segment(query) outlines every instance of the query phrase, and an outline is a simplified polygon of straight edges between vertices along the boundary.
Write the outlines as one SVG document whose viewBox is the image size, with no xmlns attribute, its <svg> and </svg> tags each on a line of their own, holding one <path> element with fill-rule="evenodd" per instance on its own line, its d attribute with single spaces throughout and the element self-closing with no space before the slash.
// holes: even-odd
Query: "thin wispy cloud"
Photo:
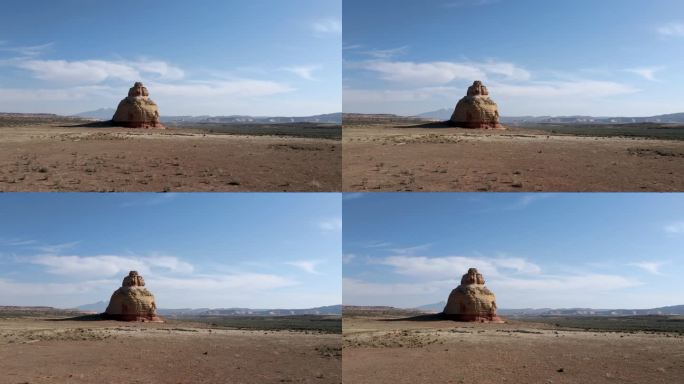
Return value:
<svg viewBox="0 0 684 384">
<path fill-rule="evenodd" d="M 38 56 L 44 54 L 53 49 L 54 45 L 52 42 L 38 45 L 24 46 L 10 46 L 8 41 L 3 41 L 0 45 L 0 53 L 5 52 L 11 53 L 17 55 L 21 57 L 29 57 Z"/>
<path fill-rule="evenodd" d="M 190 273 L 195 269 L 191 264 L 172 256 L 152 256 L 148 257 L 136 256 L 106 255 L 85 256 L 75 255 L 39 255 L 28 259 L 29 263 L 46 267 L 48 273 L 59 275 L 82 275 L 92 277 L 109 277 L 121 275 L 131 270 L 137 270 L 143 273 L 150 273 L 159 270 L 167 272 Z"/>
<path fill-rule="evenodd" d="M 348 264 L 352 262 L 356 259 L 356 255 L 354 254 L 346 253 L 348 254 L 343 254 L 342 259 L 343 264 Z"/>
<path fill-rule="evenodd" d="M 658 275 L 662 275 L 660 268 L 665 264 L 664 262 L 650 261 L 642 261 L 629 263 L 627 265 L 639 268 L 652 274 Z"/>
<path fill-rule="evenodd" d="M 0 245 L 4 246 L 8 246 L 12 247 L 17 246 L 27 246 L 34 245 L 37 243 L 35 240 L 29 239 L 6 239 L 0 238 Z"/>
<path fill-rule="evenodd" d="M 675 222 L 665 225 L 664 227 L 664 231 L 670 234 L 684 234 L 684 221 L 677 221 L 679 222 Z"/>
<path fill-rule="evenodd" d="M 454 8 L 471 7 L 476 6 L 474 7 L 488 5 L 497 3 L 501 0 L 453 0 L 447 2 L 443 4 L 443 7 L 448 8 Z"/>
<path fill-rule="evenodd" d="M 403 247 L 397 247 L 389 249 L 389 251 L 395 254 L 404 255 L 412 255 L 421 252 L 425 251 L 433 245 L 431 243 L 427 243 L 413 246 Z"/>
<path fill-rule="evenodd" d="M 684 37 L 684 23 L 680 22 L 671 22 L 660 26 L 656 29 L 657 33 L 663 36 L 670 37 Z"/>
<path fill-rule="evenodd" d="M 179 195 L 175 193 L 155 193 L 153 194 L 147 195 L 148 197 L 142 199 L 138 197 L 122 203 L 119 205 L 123 208 L 133 207 L 148 206 L 155 206 L 170 203 L 174 201 Z"/>
<path fill-rule="evenodd" d="M 298 260 L 294 261 L 291 261 L 284 263 L 297 268 L 307 273 L 312 274 L 321 274 L 316 269 L 317 265 L 321 264 L 322 260 Z"/>
<path fill-rule="evenodd" d="M 385 60 L 393 58 L 397 56 L 403 55 L 408 52 L 408 46 L 402 46 L 398 47 L 389 49 L 378 49 L 363 51 L 361 53 L 368 56 L 372 57 L 376 59 L 383 59 Z"/>
<path fill-rule="evenodd" d="M 303 79 L 308 80 L 315 80 L 313 73 L 321 68 L 319 65 L 311 65 L 307 66 L 299 66 L 285 67 L 281 69 L 292 73 L 298 76 Z"/>
<path fill-rule="evenodd" d="M 184 71 L 181 69 L 163 61 L 117 61 L 95 60 L 72 61 L 62 60 L 41 60 L 34 59 L 18 61 L 14 64 L 19 68 L 27 70 L 37 79 L 64 84 L 76 85 L 83 84 L 96 84 L 112 79 L 130 82 L 147 78 L 150 79 L 181 80 L 184 76 Z"/>
<path fill-rule="evenodd" d="M 342 33 L 342 23 L 339 19 L 327 18 L 318 20 L 312 23 L 311 27 L 314 32 L 317 36 L 340 36 Z"/>
<path fill-rule="evenodd" d="M 342 230 L 342 219 L 340 218 L 329 218 L 331 219 L 327 219 L 323 220 L 318 223 L 318 227 L 323 231 L 328 232 L 337 232 Z"/>
<path fill-rule="evenodd" d="M 553 196 L 552 194 L 542 193 L 528 193 L 522 195 L 516 202 L 508 206 L 507 209 L 514 210 L 523 209 L 539 201 L 544 200 Z"/>
<path fill-rule="evenodd" d="M 541 270 L 540 266 L 523 258 L 511 257 L 477 257 L 455 256 L 434 257 L 414 256 L 391 256 L 374 261 L 377 263 L 393 267 L 394 272 L 401 275 L 412 276 L 421 279 L 445 279 L 454 278 L 454 271 L 465 271 L 471 267 L 477 267 L 483 274 L 491 276 L 500 276 L 512 273 L 519 274 L 539 274 Z"/>
<path fill-rule="evenodd" d="M 342 199 L 345 200 L 354 200 L 363 198 L 365 195 L 364 193 L 360 192 L 354 192 L 350 193 L 343 193 L 342 195 Z"/>
<path fill-rule="evenodd" d="M 652 81 L 658 82 L 659 81 L 656 77 L 656 73 L 664 69 L 661 65 L 660 67 L 655 67 L 637 68 L 627 69 L 626 71 L 633 73 L 647 80 Z"/>
<path fill-rule="evenodd" d="M 82 242 L 78 241 L 74 241 L 72 242 L 68 242 L 56 244 L 49 244 L 37 245 L 31 248 L 44 253 L 49 254 L 57 254 L 67 250 L 75 247 Z"/>
</svg>

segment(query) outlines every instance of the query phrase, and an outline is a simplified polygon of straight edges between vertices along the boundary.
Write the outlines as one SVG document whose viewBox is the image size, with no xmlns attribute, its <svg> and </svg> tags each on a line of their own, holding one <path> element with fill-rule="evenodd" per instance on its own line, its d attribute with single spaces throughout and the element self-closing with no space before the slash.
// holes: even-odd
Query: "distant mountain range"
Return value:
<svg viewBox="0 0 684 384">
<path fill-rule="evenodd" d="M 582 116 L 501 116 L 499 121 L 503 124 L 515 125 L 528 124 L 618 124 L 641 123 L 684 123 L 684 113 L 676 113 L 672 114 L 667 114 L 648 117 L 604 117 Z M 415 116 L 420 118 L 443 121 L 450 119 L 453 109 L 444 109 L 423 113 Z"/>
<path fill-rule="evenodd" d="M 235 124 L 245 123 L 258 124 L 300 123 L 303 122 L 318 123 L 341 124 L 342 118 L 342 113 L 332 113 L 326 114 L 296 117 L 274 116 L 259 117 L 242 115 L 220 116 L 160 116 L 161 123 L 212 123 Z M 116 111 L 112 108 L 102 108 L 96 110 L 79 113 L 73 116 L 92 119 L 105 120 L 110 120 Z"/>
<path fill-rule="evenodd" d="M 622 316 L 645 315 L 684 315 L 684 305 L 677 305 L 648 309 L 602 309 L 580 308 L 567 308 L 560 309 L 544 308 L 532 309 L 534 308 L 512 309 L 497 309 L 498 315 L 513 316 Z M 426 312 L 433 312 L 437 313 L 442 311 L 446 304 L 445 300 L 440 302 L 421 306 L 414 308 Z"/>
<path fill-rule="evenodd" d="M 247 315 L 252 316 L 277 316 L 300 315 L 341 315 L 341 305 L 335 305 L 331 306 L 327 306 L 303 309 L 261 309 L 239 308 L 190 308 L 170 309 L 158 308 L 157 313 L 163 316 L 243 316 Z M 80 306 L 76 308 L 81 311 L 101 313 L 105 311 L 108 303 L 104 301 Z"/>
</svg>

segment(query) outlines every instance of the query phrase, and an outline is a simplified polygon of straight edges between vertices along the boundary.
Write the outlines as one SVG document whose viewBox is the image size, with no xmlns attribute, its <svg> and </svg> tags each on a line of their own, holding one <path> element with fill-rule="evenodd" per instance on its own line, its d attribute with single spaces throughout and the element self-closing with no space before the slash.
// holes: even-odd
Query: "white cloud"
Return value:
<svg viewBox="0 0 684 384">
<path fill-rule="evenodd" d="M 17 54 L 23 57 L 31 57 L 38 56 L 50 50 L 54 45 L 54 43 L 48 43 L 39 45 L 29 46 L 9 46 L 5 40 L 0 43 L 0 52 L 8 52 L 12 53 Z"/>
<path fill-rule="evenodd" d="M 479 64 L 479 67 L 483 69 L 486 72 L 492 74 L 501 75 L 511 80 L 520 80 L 522 81 L 531 79 L 531 74 L 526 70 L 517 66 L 513 63 L 501 62 L 487 62 L 489 63 Z"/>
<path fill-rule="evenodd" d="M 449 97 L 454 98 L 454 94 L 463 93 L 463 90 L 456 87 L 423 87 L 407 90 L 396 90 L 386 89 L 382 90 L 368 89 L 356 89 L 350 88 L 344 89 L 343 93 L 344 103 L 345 107 L 351 103 L 362 105 L 368 105 L 369 103 L 402 102 L 411 102 L 431 99 L 435 97 Z"/>
<path fill-rule="evenodd" d="M 343 264 L 347 264 L 351 263 L 355 258 L 356 260 L 356 255 L 348 253 L 349 254 L 345 254 L 342 256 L 342 260 Z"/>
<path fill-rule="evenodd" d="M 286 84 L 271 81 L 246 79 L 236 79 L 231 81 L 213 81 L 191 82 L 179 84 L 152 82 L 148 83 L 148 88 L 154 91 L 154 94 L 158 96 L 183 96 L 187 98 L 208 98 L 221 96 L 250 97 L 266 96 L 290 92 L 295 90 Z"/>
<path fill-rule="evenodd" d="M 378 73 L 382 79 L 395 83 L 426 86 L 447 84 L 457 80 L 463 80 L 472 81 L 477 79 L 485 80 L 492 75 L 502 77 L 509 80 L 528 80 L 531 76 L 528 71 L 512 63 L 491 61 L 479 63 L 475 62 L 448 62 L 444 61 L 424 62 L 393 61 L 383 60 L 375 60 L 366 62 L 350 63 L 346 65 L 351 68 L 358 68 Z"/>
<path fill-rule="evenodd" d="M 428 243 L 429 244 L 423 244 L 414 246 L 406 247 L 398 247 L 390 249 L 391 252 L 396 254 L 403 255 L 412 255 L 416 253 L 424 251 L 430 248 L 433 245 Z"/>
<path fill-rule="evenodd" d="M 667 233 L 674 234 L 684 234 L 684 221 L 680 221 L 678 222 L 674 222 L 669 224 L 664 227 L 664 229 Z"/>
<path fill-rule="evenodd" d="M 340 218 L 330 218 L 332 219 L 327 219 L 322 221 L 318 223 L 319 228 L 324 231 L 341 231 L 342 229 L 342 219 Z"/>
<path fill-rule="evenodd" d="M 572 293 L 584 289 L 589 286 L 596 291 L 602 291 L 620 289 L 642 285 L 639 281 L 616 275 L 594 274 L 587 274 L 562 276 L 554 275 L 542 275 L 535 278 L 516 278 L 502 277 L 490 285 L 493 287 L 497 287 L 508 290 L 515 290 L 533 292 L 565 292 Z"/>
<path fill-rule="evenodd" d="M 594 98 L 601 97 L 622 95 L 635 93 L 639 91 L 638 89 L 626 84 L 608 81 L 589 80 L 577 79 L 578 80 L 542 81 L 531 82 L 524 84 L 492 83 L 490 87 L 490 91 L 495 90 L 497 96 L 503 96 L 526 97 L 542 99 L 557 97 L 575 96 L 590 97 Z"/>
<path fill-rule="evenodd" d="M 262 291 L 292 286 L 299 284 L 297 281 L 287 278 L 271 274 L 251 273 L 237 273 L 235 274 L 197 274 L 190 277 L 167 277 L 158 276 L 147 279 L 146 284 L 162 290 L 180 290 L 189 291 L 194 293 L 214 291 L 225 295 L 230 290 L 236 290 L 242 292 Z"/>
<path fill-rule="evenodd" d="M 644 68 L 636 68 L 628 69 L 625 71 L 630 72 L 636 74 L 647 80 L 652 81 L 658 81 L 655 76 L 656 72 L 660 71 L 664 69 L 664 67 L 648 67 Z"/>
<path fill-rule="evenodd" d="M 657 275 L 661 275 L 660 268 L 664 263 L 662 262 L 647 261 L 643 261 L 641 262 L 635 262 L 629 263 L 626 265 L 637 267 L 642 269 L 650 273 Z"/>
<path fill-rule="evenodd" d="M 75 256 L 41 255 L 29 259 L 29 263 L 40 265 L 46 267 L 48 273 L 59 275 L 81 275 L 91 277 L 110 277 L 124 274 L 131 270 L 136 270 L 144 274 L 161 269 L 162 272 L 192 273 L 193 269 L 192 265 L 177 258 L 169 256 L 156 256 L 144 257 L 109 255 L 85 256 Z"/>
<path fill-rule="evenodd" d="M 313 76 L 313 72 L 321 68 L 317 65 L 311 65 L 309 66 L 300 66 L 284 67 L 281 69 L 293 73 L 298 76 L 304 79 L 309 80 L 315 80 Z"/>
<path fill-rule="evenodd" d="M 14 247 L 34 245 L 37 243 L 35 240 L 16 238 L 4 239 L 6 238 L 0 238 L 0 245 Z"/>
<path fill-rule="evenodd" d="M 405 54 L 408 50 L 408 46 L 402 46 L 397 48 L 385 49 L 378 49 L 360 52 L 363 54 L 373 57 L 377 59 L 389 59 L 396 56 Z"/>
<path fill-rule="evenodd" d="M 94 60 L 73 61 L 59 60 L 26 60 L 15 63 L 17 67 L 30 71 L 35 78 L 46 81 L 70 84 L 96 84 L 112 79 L 121 80 L 130 82 L 140 80 L 151 75 L 155 78 L 162 79 L 181 79 L 184 75 L 183 71 L 162 61 L 116 61 Z"/>
<path fill-rule="evenodd" d="M 393 82 L 405 84 L 411 84 L 434 85 L 445 84 L 458 79 L 464 80 L 479 79 L 484 79 L 486 76 L 483 70 L 475 66 L 466 64 L 446 62 L 433 62 L 425 63 L 403 62 L 379 61 L 370 61 L 361 64 L 361 67 L 369 71 L 377 72 L 382 79 Z"/>
<path fill-rule="evenodd" d="M 657 32 L 662 36 L 675 37 L 684 37 L 684 23 L 678 22 L 673 22 L 661 26 L 657 28 Z"/>
<path fill-rule="evenodd" d="M 411 256 L 391 256 L 375 261 L 380 264 L 392 266 L 397 274 L 416 277 L 424 280 L 456 278 L 455 274 L 466 272 L 471 267 L 475 267 L 486 276 L 497 277 L 512 273 L 517 274 L 528 274 L 535 275 L 541 273 L 541 267 L 522 258 L 508 257 L 469 257 L 457 256 L 435 257 Z"/>
<path fill-rule="evenodd" d="M 346 192 L 348 193 L 343 193 L 342 198 L 344 200 L 354 200 L 362 198 L 367 195 L 366 194 L 361 192 Z"/>
<path fill-rule="evenodd" d="M 312 23 L 311 27 L 314 32 L 318 35 L 327 35 L 338 36 L 342 34 L 342 24 L 340 20 L 331 18 L 327 18 L 318 20 Z"/>
<path fill-rule="evenodd" d="M 454 0 L 443 4 L 444 7 L 449 8 L 456 8 L 472 6 L 482 6 L 496 3 L 501 0 Z"/>
<path fill-rule="evenodd" d="M 316 270 L 316 266 L 322 262 L 319 260 L 299 260 L 295 261 L 284 262 L 285 264 L 293 266 L 311 274 L 318 274 L 320 273 Z"/>
<path fill-rule="evenodd" d="M 59 253 L 63 251 L 74 247 L 80 243 L 78 240 L 74 242 L 70 242 L 58 244 L 52 244 L 35 246 L 34 248 L 44 253 L 52 254 Z"/>
</svg>

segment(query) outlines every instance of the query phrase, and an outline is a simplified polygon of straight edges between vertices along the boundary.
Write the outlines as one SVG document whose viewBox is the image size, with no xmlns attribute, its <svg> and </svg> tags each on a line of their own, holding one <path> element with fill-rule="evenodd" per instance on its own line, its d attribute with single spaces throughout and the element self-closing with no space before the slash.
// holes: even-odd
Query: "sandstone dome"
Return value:
<svg viewBox="0 0 684 384">
<path fill-rule="evenodd" d="M 450 123 L 455 126 L 465 128 L 484 128 L 488 129 L 497 128 L 503 128 L 499 122 L 499 117 L 498 106 L 494 101 L 490 99 L 487 88 L 480 81 L 476 81 L 468 88 L 466 96 L 459 100 L 450 119 Z"/>
<path fill-rule="evenodd" d="M 484 286 L 485 282 L 483 276 L 478 272 L 476 268 L 469 268 L 468 272 L 462 276 L 461 284 L 450 293 L 447 303 L 442 314 L 451 319 L 461 321 L 498 322 L 504 322 L 496 314 L 496 303 L 494 293 Z"/>
<path fill-rule="evenodd" d="M 113 293 L 105 313 L 106 318 L 125 321 L 154 321 L 158 322 L 163 321 L 156 314 L 156 305 L 154 296 L 144 287 L 145 283 L 143 277 L 139 275 L 137 271 L 130 271 L 128 276 L 123 279 L 122 286 Z"/>
<path fill-rule="evenodd" d="M 133 87 L 129 89 L 128 96 L 120 102 L 114 115 L 111 121 L 116 125 L 133 128 L 164 128 L 159 119 L 160 117 L 157 104 L 149 98 L 149 93 L 146 87 L 140 82 L 136 82 Z"/>
</svg>

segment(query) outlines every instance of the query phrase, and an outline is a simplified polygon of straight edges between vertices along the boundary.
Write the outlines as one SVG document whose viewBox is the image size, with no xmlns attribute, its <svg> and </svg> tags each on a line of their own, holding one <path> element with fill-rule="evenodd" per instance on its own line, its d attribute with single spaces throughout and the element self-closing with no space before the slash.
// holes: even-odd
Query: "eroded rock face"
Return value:
<svg viewBox="0 0 684 384">
<path fill-rule="evenodd" d="M 450 121 L 452 125 L 465 128 L 486 128 L 484 129 L 504 128 L 499 122 L 498 105 L 490 99 L 487 88 L 480 81 L 476 81 L 467 89 L 467 95 L 458 102 L 452 115 Z"/>
<path fill-rule="evenodd" d="M 146 87 L 140 82 L 136 82 L 132 88 L 128 91 L 128 96 L 120 102 L 112 119 L 114 124 L 132 128 L 164 128 L 159 119 L 159 112 L 156 103 L 149 98 L 149 93 Z"/>
<path fill-rule="evenodd" d="M 130 271 L 128 276 L 123 279 L 122 287 L 116 290 L 111 297 L 110 302 L 105 312 L 105 317 L 117 320 L 128 321 L 163 321 L 156 314 L 156 305 L 154 297 L 145 287 L 144 279 L 135 271 Z"/>
<path fill-rule="evenodd" d="M 470 268 L 467 273 L 462 276 L 461 284 L 450 293 L 447 303 L 443 311 L 444 315 L 451 319 L 461 321 L 498 322 L 504 322 L 496 314 L 496 302 L 495 295 L 488 288 L 484 286 L 485 282 L 483 276 L 478 272 L 476 268 Z"/>
</svg>

